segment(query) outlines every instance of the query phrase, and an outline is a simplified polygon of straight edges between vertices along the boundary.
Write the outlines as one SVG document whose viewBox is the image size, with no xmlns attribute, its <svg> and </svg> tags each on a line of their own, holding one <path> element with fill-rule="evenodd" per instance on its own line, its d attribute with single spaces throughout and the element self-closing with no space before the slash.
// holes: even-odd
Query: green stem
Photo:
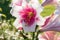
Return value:
<svg viewBox="0 0 60 40">
<path fill-rule="evenodd" d="M 33 31 L 32 40 L 34 40 L 34 37 L 35 33 L 34 35 L 35 31 L 34 33 Z"/>
</svg>

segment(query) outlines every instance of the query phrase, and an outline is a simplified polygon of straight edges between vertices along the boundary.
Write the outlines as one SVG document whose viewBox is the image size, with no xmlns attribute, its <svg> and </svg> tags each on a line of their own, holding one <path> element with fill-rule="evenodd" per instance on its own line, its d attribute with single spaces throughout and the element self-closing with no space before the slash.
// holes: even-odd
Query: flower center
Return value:
<svg viewBox="0 0 60 40">
<path fill-rule="evenodd" d="M 36 10 L 34 8 L 28 7 L 26 8 L 25 8 L 21 11 L 19 12 L 22 14 L 19 14 L 23 17 L 22 18 L 26 24 L 26 26 L 30 26 L 35 22 L 36 14 Z"/>
<path fill-rule="evenodd" d="M 31 12 L 29 12 L 28 16 L 29 20 L 34 14 Z"/>
</svg>

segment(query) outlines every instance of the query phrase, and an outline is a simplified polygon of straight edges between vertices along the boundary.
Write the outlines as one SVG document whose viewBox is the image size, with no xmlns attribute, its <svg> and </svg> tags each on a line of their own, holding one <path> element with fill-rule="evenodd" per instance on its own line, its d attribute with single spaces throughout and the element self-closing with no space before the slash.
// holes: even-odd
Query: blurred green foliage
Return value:
<svg viewBox="0 0 60 40">
<path fill-rule="evenodd" d="M 6 19 L 10 19 L 12 17 L 10 13 L 11 7 L 9 7 L 9 6 L 11 2 L 11 0 L 0 0 L 0 13 L 6 15 Z"/>
<path fill-rule="evenodd" d="M 50 15 L 54 13 L 55 9 L 55 6 L 50 5 L 46 5 L 48 6 L 45 6 L 43 11 L 41 12 L 41 16 L 45 17 Z"/>
</svg>

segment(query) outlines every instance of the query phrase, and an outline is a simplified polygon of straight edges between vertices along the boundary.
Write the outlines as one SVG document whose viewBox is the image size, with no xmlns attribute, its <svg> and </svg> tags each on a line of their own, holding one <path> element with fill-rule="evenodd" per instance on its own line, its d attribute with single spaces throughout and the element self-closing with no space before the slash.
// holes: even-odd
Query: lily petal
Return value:
<svg viewBox="0 0 60 40">
<path fill-rule="evenodd" d="M 37 25 L 41 26 L 44 25 L 45 19 L 41 16 L 39 16 L 37 21 Z"/>
<path fill-rule="evenodd" d="M 42 36 L 44 35 L 39 34 L 38 37 L 39 40 L 48 40 Z"/>
<path fill-rule="evenodd" d="M 17 6 L 16 5 L 16 4 L 21 2 L 21 0 L 12 0 L 11 5 L 10 3 L 11 7 Z"/>
<path fill-rule="evenodd" d="M 32 23 L 34 24 L 30 26 L 26 26 L 25 22 L 22 23 L 23 27 L 25 33 L 30 32 L 35 32 L 36 24 L 36 22 Z"/>
<path fill-rule="evenodd" d="M 39 0 L 30 0 L 32 1 L 28 3 L 26 2 L 28 1 L 24 0 L 22 1 L 22 5 L 18 4 L 21 2 L 19 1 L 15 2 L 17 3 L 13 2 L 12 5 L 13 3 L 11 12 L 12 16 L 15 16 L 16 18 L 16 19 L 13 25 L 17 28 L 20 29 L 20 27 L 23 27 L 24 32 L 34 32 L 36 27 L 36 24 L 38 23 L 38 25 L 42 25 L 44 23 L 40 23 L 43 22 L 44 22 L 42 18 L 41 16 L 40 18 L 40 14 L 43 9 L 43 8 L 38 1 Z M 39 20 L 38 22 L 36 20 L 37 17 Z M 20 24 L 21 19 L 22 21 Z M 43 21 L 41 21 L 41 20 L 42 20 Z"/>
<path fill-rule="evenodd" d="M 51 23 L 45 26 L 47 27 L 45 27 L 41 30 L 48 31 L 60 31 L 60 15 L 56 17 L 54 21 L 50 22 Z"/>
<path fill-rule="evenodd" d="M 37 21 L 37 25 L 43 25 L 44 21 L 43 16 L 42 18 L 40 14 L 43 10 L 43 7 L 41 5 L 38 0 L 30 0 L 32 1 L 28 4 L 30 5 L 34 8 L 36 9 L 37 13 L 37 18 L 40 20 Z"/>
<path fill-rule="evenodd" d="M 19 11 L 24 8 L 20 7 L 22 6 L 14 6 L 11 10 L 10 12 L 12 16 L 19 17 Z"/>
<path fill-rule="evenodd" d="M 40 13 L 43 8 L 41 5 L 38 0 L 31 0 L 29 4 L 30 5 L 38 11 L 37 9 L 40 9 L 39 12 L 40 10 Z"/>
<path fill-rule="evenodd" d="M 60 13 L 60 3 L 56 8 L 55 12 L 54 13 L 54 14 L 59 15 Z"/>
<path fill-rule="evenodd" d="M 20 22 L 21 21 L 18 17 L 13 24 L 17 29 L 23 26 L 22 25 Z"/>
<path fill-rule="evenodd" d="M 22 7 L 25 7 L 27 4 L 26 0 L 23 0 L 22 5 Z"/>
</svg>

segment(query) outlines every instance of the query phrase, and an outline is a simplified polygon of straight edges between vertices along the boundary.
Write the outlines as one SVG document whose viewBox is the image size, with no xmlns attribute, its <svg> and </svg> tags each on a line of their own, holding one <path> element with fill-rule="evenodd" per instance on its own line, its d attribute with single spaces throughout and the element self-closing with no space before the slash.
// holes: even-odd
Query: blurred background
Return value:
<svg viewBox="0 0 60 40">
<path fill-rule="evenodd" d="M 11 7 L 9 7 L 9 6 L 11 2 L 11 0 L 0 0 L 0 40 L 34 40 L 32 39 L 38 40 L 37 37 L 37 35 L 41 32 L 29 33 L 24 33 L 23 29 L 22 31 L 17 30 L 13 25 L 13 21 L 14 22 L 16 18 L 11 15 L 10 13 Z M 44 9 L 40 15 L 43 17 L 49 16 L 51 14 L 55 11 L 55 7 L 51 5 L 48 5 L 44 7 Z M 42 3 L 42 0 L 39 0 L 40 3 Z M 36 30 L 38 30 L 37 27 Z"/>
</svg>

